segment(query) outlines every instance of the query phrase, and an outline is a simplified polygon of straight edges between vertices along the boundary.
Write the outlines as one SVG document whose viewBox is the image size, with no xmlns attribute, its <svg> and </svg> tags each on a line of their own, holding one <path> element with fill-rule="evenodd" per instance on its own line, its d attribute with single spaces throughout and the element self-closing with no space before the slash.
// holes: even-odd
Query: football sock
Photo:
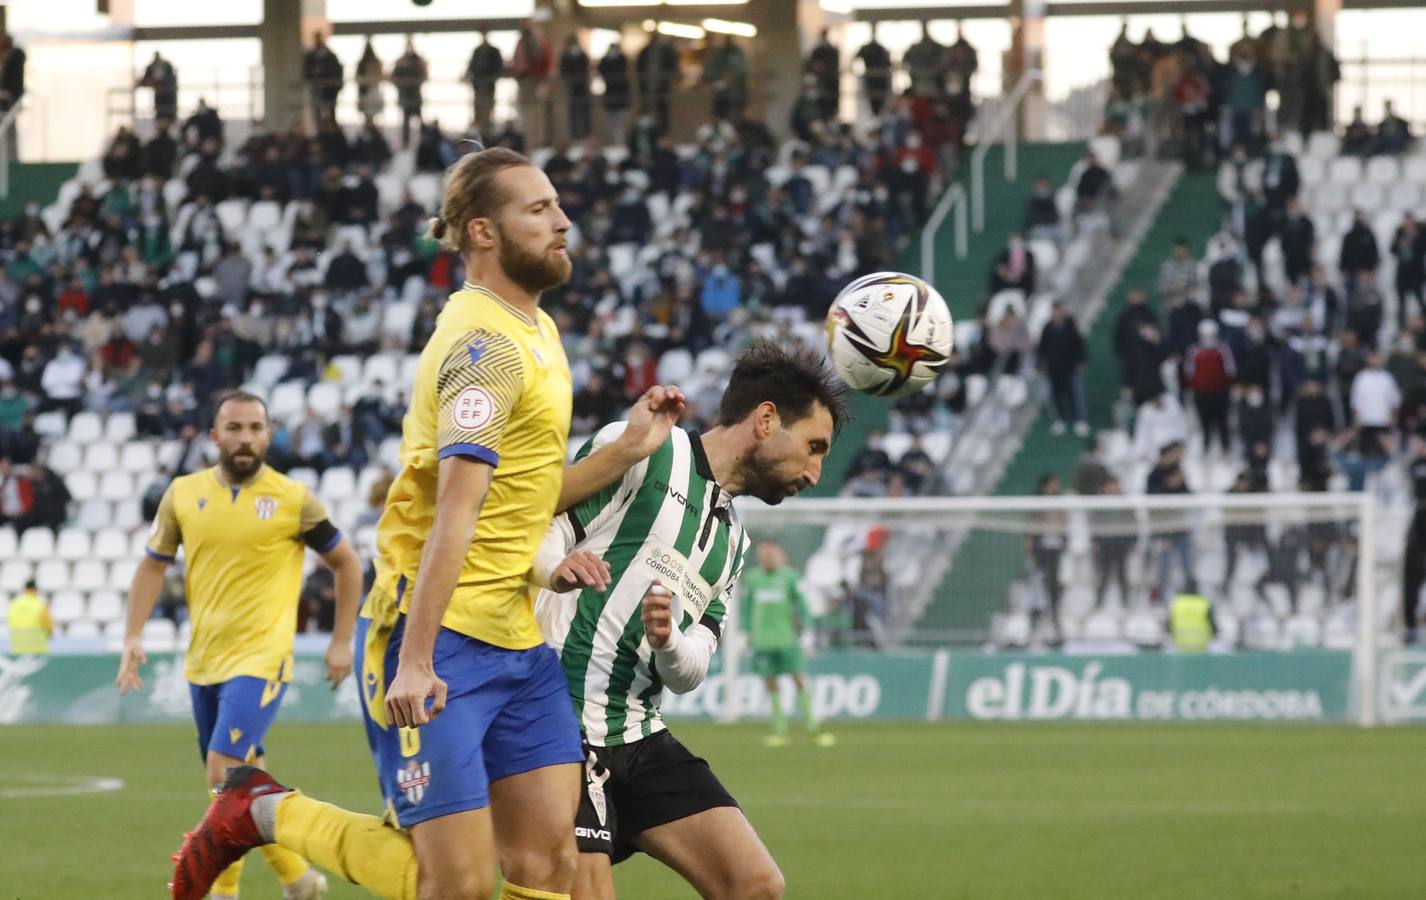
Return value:
<svg viewBox="0 0 1426 900">
<path fill-rule="evenodd" d="M 236 896 L 239 892 L 239 886 L 244 860 L 240 859 L 222 872 L 212 885 L 210 890 L 213 895 Z"/>
<path fill-rule="evenodd" d="M 254 801 L 254 819 L 265 837 L 271 837 L 287 849 L 389 900 L 414 900 L 417 896 L 417 862 L 412 842 L 406 833 L 387 825 L 378 817 L 351 812 L 292 791 L 258 798 Z M 271 833 L 262 830 L 270 808 L 275 806 Z"/>
<path fill-rule="evenodd" d="M 302 857 L 292 851 L 275 844 L 267 844 L 260 848 L 263 855 L 277 876 L 281 884 L 285 887 L 293 884 L 300 880 L 309 868 L 308 862 Z"/>
<path fill-rule="evenodd" d="M 797 690 L 797 701 L 799 712 L 805 723 L 807 731 L 814 732 L 817 730 L 817 723 L 814 718 L 809 693 L 805 688 Z"/>
<path fill-rule="evenodd" d="M 500 896 L 500 900 L 570 900 L 570 894 L 550 892 L 523 887 L 506 882 L 503 887 Z"/>
<path fill-rule="evenodd" d="M 780 691 L 774 689 L 770 694 L 773 730 L 775 734 L 782 735 L 786 733 L 787 729 L 787 721 L 782 709 L 782 704 Z"/>
</svg>

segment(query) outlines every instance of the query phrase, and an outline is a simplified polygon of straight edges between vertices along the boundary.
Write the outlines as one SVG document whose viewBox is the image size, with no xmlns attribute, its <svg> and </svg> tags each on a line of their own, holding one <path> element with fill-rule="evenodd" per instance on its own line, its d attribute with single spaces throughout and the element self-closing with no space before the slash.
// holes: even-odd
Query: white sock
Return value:
<svg viewBox="0 0 1426 900">
<path fill-rule="evenodd" d="M 260 795 L 252 801 L 250 812 L 259 833 L 265 842 L 273 843 L 277 840 L 275 834 L 277 809 L 278 805 L 285 796 L 287 792 Z"/>
</svg>

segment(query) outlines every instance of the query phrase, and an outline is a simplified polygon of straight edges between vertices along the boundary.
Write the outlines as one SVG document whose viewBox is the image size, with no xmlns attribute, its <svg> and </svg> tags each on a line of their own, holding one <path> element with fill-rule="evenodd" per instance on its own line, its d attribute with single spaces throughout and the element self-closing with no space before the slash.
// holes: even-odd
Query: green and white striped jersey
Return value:
<svg viewBox="0 0 1426 900">
<path fill-rule="evenodd" d="M 596 746 L 623 745 L 665 729 L 657 706 L 664 686 L 642 624 L 642 600 L 655 579 L 674 593 L 673 612 L 685 641 L 695 642 L 710 655 L 716 645 L 736 581 L 748 552 L 749 540 L 734 514 L 730 496 L 715 483 L 699 436 L 675 429 L 659 449 L 606 489 L 555 518 L 538 557 L 556 562 L 578 548 L 601 556 L 611 568 L 610 586 L 604 591 L 587 589 L 561 594 L 542 589 L 535 609 L 547 642 L 558 651 L 587 741 Z M 619 436 L 626 423 L 619 422 L 602 428 L 579 452 L 579 458 Z"/>
</svg>

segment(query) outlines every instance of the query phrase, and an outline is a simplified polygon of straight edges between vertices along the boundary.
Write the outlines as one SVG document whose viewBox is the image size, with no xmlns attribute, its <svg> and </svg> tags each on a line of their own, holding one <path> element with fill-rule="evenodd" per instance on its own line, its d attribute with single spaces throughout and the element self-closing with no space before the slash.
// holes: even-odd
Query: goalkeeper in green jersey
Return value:
<svg viewBox="0 0 1426 900">
<path fill-rule="evenodd" d="M 818 746 L 831 746 L 835 741 L 834 737 L 820 728 L 814 717 L 805 679 L 805 664 L 799 644 L 799 632 L 809 618 L 804 598 L 798 588 L 799 575 L 787 562 L 781 546 L 771 541 L 762 541 L 758 547 L 758 568 L 743 573 L 741 618 L 754 650 L 754 668 L 763 678 L 772 705 L 773 733 L 764 740 L 768 746 L 779 747 L 788 744 L 788 724 L 778 687 L 779 676 L 790 675 L 795 682 L 798 708 L 808 732 Z"/>
</svg>

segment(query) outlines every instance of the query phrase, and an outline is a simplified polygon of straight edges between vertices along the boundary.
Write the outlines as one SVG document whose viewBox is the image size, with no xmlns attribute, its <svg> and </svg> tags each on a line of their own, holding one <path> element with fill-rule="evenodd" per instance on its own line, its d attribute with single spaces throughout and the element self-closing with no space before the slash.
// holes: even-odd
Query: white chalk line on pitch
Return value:
<svg viewBox="0 0 1426 900">
<path fill-rule="evenodd" d="M 0 797 L 12 798 L 75 796 L 121 791 L 125 785 L 123 779 L 100 776 L 83 776 L 31 773 L 23 775 L 0 776 Z M 21 782 L 23 786 L 12 786 L 5 782 Z"/>
</svg>

